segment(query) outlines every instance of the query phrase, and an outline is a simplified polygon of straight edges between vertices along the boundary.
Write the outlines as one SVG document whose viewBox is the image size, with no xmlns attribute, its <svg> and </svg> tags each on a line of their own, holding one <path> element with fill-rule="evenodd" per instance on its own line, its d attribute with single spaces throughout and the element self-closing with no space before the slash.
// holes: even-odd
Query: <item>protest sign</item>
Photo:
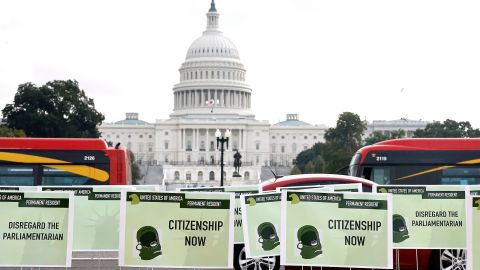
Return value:
<svg viewBox="0 0 480 270">
<path fill-rule="evenodd" d="M 240 200 L 242 211 L 243 229 L 245 241 L 245 250 L 247 258 L 253 258 L 277 255 L 280 255 L 280 234 L 281 192 L 270 192 L 268 193 L 246 195 L 242 195 Z"/>
<path fill-rule="evenodd" d="M 7 190 L 16 191 L 39 191 L 39 186 L 0 186 L 0 190 L 9 191 Z"/>
<path fill-rule="evenodd" d="M 187 268 L 231 268 L 233 264 L 233 224 L 234 194 L 212 192 L 208 193 L 202 192 L 150 192 L 132 191 L 122 193 L 120 246 L 119 259 L 120 266 Z"/>
<path fill-rule="evenodd" d="M 466 249 L 466 203 L 465 196 L 469 187 L 461 186 L 435 185 L 427 186 L 417 186 L 403 185 L 399 186 L 379 185 L 376 190 L 379 193 L 393 193 L 393 248 L 428 249 L 447 249 L 451 248 Z"/>
<path fill-rule="evenodd" d="M 67 267 L 71 266 L 72 247 L 73 211 L 74 202 L 73 197 L 73 193 L 65 192 L 9 191 L 0 191 L 0 207 L 1 211 L 0 220 L 0 245 L 1 249 L 0 256 L 0 266 L 35 267 Z"/>
<path fill-rule="evenodd" d="M 469 204 L 467 210 L 467 228 L 467 232 L 468 245 L 467 254 L 467 270 L 475 270 L 480 269 L 480 256 L 477 255 L 480 254 L 480 196 L 470 196 Z"/>
<path fill-rule="evenodd" d="M 473 196 L 480 196 L 480 185 L 472 185 L 468 186 L 470 193 Z"/>
<path fill-rule="evenodd" d="M 134 190 L 133 187 L 112 185 L 110 186 L 42 186 L 42 190 L 57 191 L 74 191 L 75 207 L 73 239 L 73 251 L 116 251 L 119 247 L 120 207 L 120 192 L 123 190 Z"/>
<path fill-rule="evenodd" d="M 156 185 L 130 185 L 130 186 L 135 188 L 135 190 L 140 191 L 165 191 L 165 187 L 164 186 Z"/>
<path fill-rule="evenodd" d="M 387 194 L 356 193 L 352 192 L 341 193 L 286 190 L 282 192 L 281 241 L 281 255 L 282 265 L 322 266 L 333 267 L 386 268 L 392 268 L 393 264 L 392 260 L 391 201 L 391 195 Z"/>
<path fill-rule="evenodd" d="M 198 191 L 209 192 L 231 192 L 235 193 L 235 208 L 234 213 L 235 217 L 234 222 L 234 243 L 239 244 L 244 243 L 243 227 L 242 226 L 243 222 L 240 201 L 240 196 L 246 194 L 253 194 L 261 192 L 261 187 L 258 185 L 246 185 L 244 186 L 234 186 L 212 187 L 188 188 L 180 188 L 179 191 L 187 191 L 194 192 Z"/>
</svg>

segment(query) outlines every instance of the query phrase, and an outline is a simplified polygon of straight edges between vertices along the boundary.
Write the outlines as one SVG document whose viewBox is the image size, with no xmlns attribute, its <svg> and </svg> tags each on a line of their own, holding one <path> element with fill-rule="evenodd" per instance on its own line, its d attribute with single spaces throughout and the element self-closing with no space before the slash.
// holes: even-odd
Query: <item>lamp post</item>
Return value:
<svg viewBox="0 0 480 270">
<path fill-rule="evenodd" d="M 231 133 L 229 129 L 226 130 L 224 135 L 223 136 L 218 128 L 215 133 L 216 138 L 217 142 L 217 149 L 220 150 L 221 154 L 220 163 L 221 169 L 220 173 L 221 175 L 221 179 L 220 186 L 223 186 L 224 176 L 224 164 L 223 160 L 224 154 L 225 149 L 228 149 L 229 136 L 230 138 L 231 134 Z M 225 148 L 225 144 L 226 142 L 226 146 Z"/>
</svg>

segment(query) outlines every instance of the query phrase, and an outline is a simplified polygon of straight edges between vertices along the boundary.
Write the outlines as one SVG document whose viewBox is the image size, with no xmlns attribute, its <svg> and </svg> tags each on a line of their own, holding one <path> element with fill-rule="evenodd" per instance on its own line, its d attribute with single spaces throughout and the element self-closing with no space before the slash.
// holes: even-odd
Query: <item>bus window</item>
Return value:
<svg viewBox="0 0 480 270">
<path fill-rule="evenodd" d="M 35 185 L 34 180 L 34 168 L 27 166 L 8 166 L 2 165 L 0 168 L 0 185 L 24 186 L 31 186 Z"/>
<path fill-rule="evenodd" d="M 371 180 L 378 184 L 382 185 L 385 184 L 390 184 L 390 167 L 382 166 L 380 167 L 374 167 L 372 171 L 371 172 Z"/>
<path fill-rule="evenodd" d="M 475 185 L 480 184 L 480 168 L 470 167 L 456 167 L 454 168 L 449 168 L 442 171 L 441 184 L 452 185 Z"/>
<path fill-rule="evenodd" d="M 94 184 L 98 181 L 90 181 L 91 179 L 87 177 L 79 175 L 57 168 L 53 168 L 43 167 L 42 185 L 58 185 L 62 186 L 69 185 L 77 185 Z"/>
</svg>

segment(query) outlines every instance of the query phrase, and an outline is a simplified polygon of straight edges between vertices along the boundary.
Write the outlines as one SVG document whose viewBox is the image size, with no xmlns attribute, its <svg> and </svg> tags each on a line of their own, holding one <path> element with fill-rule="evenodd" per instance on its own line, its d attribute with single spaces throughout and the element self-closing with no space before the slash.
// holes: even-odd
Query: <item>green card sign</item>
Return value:
<svg viewBox="0 0 480 270">
<path fill-rule="evenodd" d="M 247 258 L 253 258 L 277 255 L 280 255 L 280 231 L 281 193 L 279 192 L 272 192 L 268 193 L 245 195 L 241 195 L 242 218 L 244 222 L 243 224 L 243 228 L 245 239 L 245 249 Z"/>
<path fill-rule="evenodd" d="M 342 193 L 297 191 L 287 191 L 282 191 L 281 241 L 281 255 L 282 265 L 345 267 L 374 268 L 392 268 L 391 225 L 391 195 L 385 194 Z"/>
<path fill-rule="evenodd" d="M 243 186 L 234 186 L 212 187 L 190 188 L 182 188 L 178 189 L 181 191 L 198 192 L 196 191 L 211 192 L 231 192 L 235 194 L 235 208 L 234 213 L 235 217 L 234 222 L 234 243 L 239 244 L 244 243 L 242 212 L 240 201 L 240 196 L 247 194 L 255 194 L 261 191 L 259 185 L 247 185 Z"/>
<path fill-rule="evenodd" d="M 231 268 L 233 264 L 233 218 L 234 194 L 225 193 L 183 192 L 135 192 L 122 192 L 120 245 L 119 262 L 120 266 L 156 267 L 213 268 Z"/>
<path fill-rule="evenodd" d="M 39 186 L 0 186 L 0 190 L 9 191 L 39 191 Z"/>
<path fill-rule="evenodd" d="M 469 202 L 468 209 L 468 233 L 467 240 L 468 238 L 467 262 L 467 270 L 475 270 L 480 269 L 480 256 L 477 254 L 480 254 L 480 196 L 471 196 Z M 468 254 L 473 254 L 469 256 Z"/>
<path fill-rule="evenodd" d="M 429 248 L 434 249 L 453 248 L 466 249 L 466 213 L 465 215 L 466 203 L 465 196 L 469 187 L 461 186 L 433 185 L 431 186 L 390 186 L 377 186 L 377 193 L 389 193 L 393 194 L 393 244 L 394 248 Z"/>
<path fill-rule="evenodd" d="M 6 191 L 0 191 L 0 207 L 1 211 L 0 220 L 0 247 L 2 247 L 0 253 L 0 266 L 39 267 L 71 267 L 72 243 L 73 217 L 73 194 L 64 192 L 60 193 L 56 192 Z"/>
<path fill-rule="evenodd" d="M 133 187 L 125 186 L 42 186 L 42 190 L 59 191 L 70 191 L 74 192 L 75 198 L 73 251 L 109 251 L 118 250 L 119 242 L 120 212 L 120 195 L 122 190 L 133 190 Z"/>
</svg>

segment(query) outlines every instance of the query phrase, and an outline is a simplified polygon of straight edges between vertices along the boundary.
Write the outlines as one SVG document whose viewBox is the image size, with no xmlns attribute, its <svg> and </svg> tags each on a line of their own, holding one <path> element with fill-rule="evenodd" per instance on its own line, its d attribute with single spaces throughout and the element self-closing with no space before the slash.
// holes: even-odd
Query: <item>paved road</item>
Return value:
<svg viewBox="0 0 480 270">
<path fill-rule="evenodd" d="M 163 269 L 167 268 L 147 268 L 125 267 L 118 267 L 118 252 L 74 252 L 72 259 L 72 268 L 65 268 L 57 267 L 53 268 L 25 267 L 21 268 L 19 267 L 15 267 L 1 268 L 2 270 L 6 269 L 11 270 L 43 270 L 50 269 L 54 270 L 69 269 L 89 269 L 122 270 L 122 269 L 129 270 L 142 270 Z M 186 270 L 188 269 L 177 268 L 174 270 Z"/>
</svg>

